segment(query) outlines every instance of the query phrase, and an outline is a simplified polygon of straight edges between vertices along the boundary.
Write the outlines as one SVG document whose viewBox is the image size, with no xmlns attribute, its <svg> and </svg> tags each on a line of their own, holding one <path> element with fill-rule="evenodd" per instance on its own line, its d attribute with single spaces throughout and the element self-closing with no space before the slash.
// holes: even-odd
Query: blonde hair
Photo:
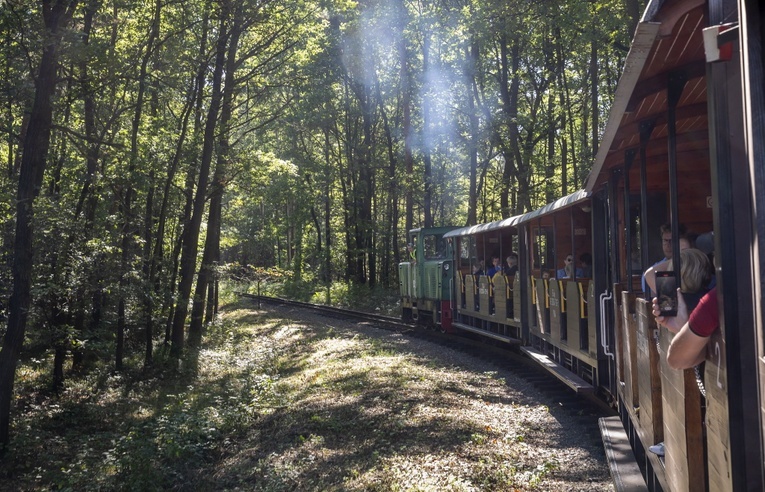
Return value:
<svg viewBox="0 0 765 492">
<path fill-rule="evenodd" d="M 690 248 L 680 251 L 681 265 L 681 291 L 685 293 L 697 293 L 703 288 L 707 287 L 711 280 L 712 272 L 712 266 L 707 255 L 698 249 L 693 248 Z M 668 270 L 674 269 L 671 258 L 668 263 Z"/>
</svg>

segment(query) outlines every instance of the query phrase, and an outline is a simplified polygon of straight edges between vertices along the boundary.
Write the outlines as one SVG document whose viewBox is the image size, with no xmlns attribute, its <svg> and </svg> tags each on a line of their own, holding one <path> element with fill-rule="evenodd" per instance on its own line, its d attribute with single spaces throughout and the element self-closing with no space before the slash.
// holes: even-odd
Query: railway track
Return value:
<svg viewBox="0 0 765 492">
<path fill-rule="evenodd" d="M 551 411 L 562 411 L 580 421 L 584 432 L 590 437 L 600 440 L 598 418 L 618 415 L 607 403 L 593 394 L 577 394 L 513 346 L 499 341 L 467 333 L 463 334 L 448 334 L 404 322 L 398 318 L 334 307 L 272 297 L 241 293 L 242 297 L 250 299 L 259 305 L 266 304 L 287 306 L 317 313 L 327 317 L 345 321 L 354 320 L 360 323 L 371 324 L 378 328 L 397 332 L 469 354 L 488 361 L 530 383 L 545 397 L 555 403 L 551 407 Z"/>
</svg>

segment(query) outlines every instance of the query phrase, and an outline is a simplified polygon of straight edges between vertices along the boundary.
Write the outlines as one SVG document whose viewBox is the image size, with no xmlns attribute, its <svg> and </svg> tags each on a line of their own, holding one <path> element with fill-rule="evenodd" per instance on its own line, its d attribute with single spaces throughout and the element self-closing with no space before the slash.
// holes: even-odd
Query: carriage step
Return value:
<svg viewBox="0 0 765 492">
<path fill-rule="evenodd" d="M 599 426 L 609 468 L 614 485 L 616 491 L 648 491 L 640 469 L 633 454 L 629 440 L 618 416 L 599 418 Z"/>
<path fill-rule="evenodd" d="M 596 390 L 592 385 L 588 383 L 583 379 L 549 358 L 543 353 L 531 347 L 519 347 L 525 353 L 533 360 L 539 364 L 576 392 L 579 393 L 592 393 Z"/>
</svg>

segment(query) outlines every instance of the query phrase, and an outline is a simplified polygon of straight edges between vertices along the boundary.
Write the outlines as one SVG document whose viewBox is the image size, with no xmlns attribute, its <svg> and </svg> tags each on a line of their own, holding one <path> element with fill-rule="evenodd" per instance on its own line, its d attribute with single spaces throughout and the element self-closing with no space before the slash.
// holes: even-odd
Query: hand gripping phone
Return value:
<svg viewBox="0 0 765 492">
<path fill-rule="evenodd" d="M 662 316 L 676 316 L 678 303 L 677 298 L 677 285 L 676 276 L 674 271 L 656 271 L 656 287 L 659 309 Z"/>
</svg>

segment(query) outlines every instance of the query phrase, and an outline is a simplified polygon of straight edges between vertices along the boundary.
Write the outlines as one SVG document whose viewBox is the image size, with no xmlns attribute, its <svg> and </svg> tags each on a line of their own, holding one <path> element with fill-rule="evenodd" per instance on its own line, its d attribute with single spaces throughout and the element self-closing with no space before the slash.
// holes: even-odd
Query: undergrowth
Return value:
<svg viewBox="0 0 765 492">
<path fill-rule="evenodd" d="M 334 306 L 361 311 L 394 316 L 400 316 L 400 303 L 397 289 L 384 287 L 379 285 L 371 287 L 367 284 L 361 284 L 336 280 L 328 284 L 307 273 L 299 279 L 294 278 L 291 272 L 274 268 L 266 269 L 228 265 L 224 271 L 229 292 L 242 292 Z"/>
<path fill-rule="evenodd" d="M 0 491 L 100 491 L 104 490 L 391 491 L 397 490 L 458 491 L 574 490 L 556 478 L 561 469 L 578 480 L 580 490 L 608 490 L 607 467 L 600 466 L 595 481 L 580 482 L 574 466 L 601 460 L 578 448 L 567 448 L 566 467 L 559 467 L 557 443 L 543 437 L 560 426 L 543 403 L 526 401 L 496 372 L 462 367 L 442 351 L 424 352 L 400 337 L 319 320 L 295 320 L 276 310 L 256 310 L 246 300 L 224 305 L 222 315 L 206 330 L 202 348 L 177 361 L 158 348 L 152 367 L 142 367 L 140 350 L 134 349 L 124 371 L 116 373 L 108 363 L 96 365 L 86 374 L 67 373 L 65 388 L 59 395 L 49 391 L 53 355 L 26 357 L 19 366 L 14 400 L 12 442 L 0 461 Z M 351 289 L 337 296 L 353 299 L 364 292 Z"/>
</svg>

